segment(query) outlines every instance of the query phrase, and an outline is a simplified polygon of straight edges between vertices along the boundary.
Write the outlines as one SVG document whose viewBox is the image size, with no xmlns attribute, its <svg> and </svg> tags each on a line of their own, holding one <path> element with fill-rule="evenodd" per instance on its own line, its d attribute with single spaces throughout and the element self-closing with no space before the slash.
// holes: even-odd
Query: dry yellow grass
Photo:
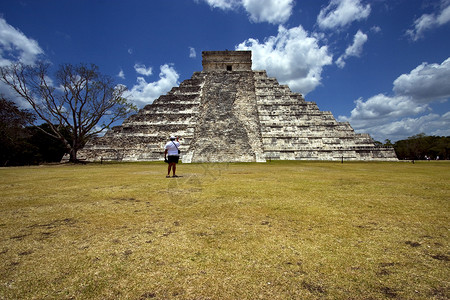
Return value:
<svg viewBox="0 0 450 300">
<path fill-rule="evenodd" d="M 272 162 L 264 164 L 200 164 L 178 165 L 179 178 L 165 179 L 166 164 L 157 163 L 65 165 L 0 169 L 0 299 L 328 299 L 450 299 L 449 264 L 450 162 L 389 163 Z"/>
</svg>

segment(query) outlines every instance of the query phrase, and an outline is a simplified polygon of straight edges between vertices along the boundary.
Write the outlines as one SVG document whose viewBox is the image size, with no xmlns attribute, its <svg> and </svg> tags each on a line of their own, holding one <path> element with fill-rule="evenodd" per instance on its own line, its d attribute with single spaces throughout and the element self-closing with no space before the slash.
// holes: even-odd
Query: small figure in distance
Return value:
<svg viewBox="0 0 450 300">
<path fill-rule="evenodd" d="M 164 148 L 165 150 L 164 155 L 164 159 L 168 164 L 168 172 L 166 178 L 170 178 L 170 173 L 172 168 L 173 176 L 174 177 L 178 177 L 176 174 L 176 164 L 178 163 L 179 159 L 180 152 L 179 149 L 180 144 L 178 140 L 178 137 L 170 136 L 170 141 L 166 143 L 166 144 Z"/>
</svg>

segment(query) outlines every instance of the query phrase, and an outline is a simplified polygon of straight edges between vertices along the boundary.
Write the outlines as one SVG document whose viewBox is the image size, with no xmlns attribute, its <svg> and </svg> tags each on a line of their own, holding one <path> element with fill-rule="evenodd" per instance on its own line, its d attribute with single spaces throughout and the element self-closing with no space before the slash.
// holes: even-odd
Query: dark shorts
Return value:
<svg viewBox="0 0 450 300">
<path fill-rule="evenodd" d="M 168 159 L 168 163 L 178 163 L 179 161 L 179 156 L 170 156 L 169 154 Z"/>
</svg>

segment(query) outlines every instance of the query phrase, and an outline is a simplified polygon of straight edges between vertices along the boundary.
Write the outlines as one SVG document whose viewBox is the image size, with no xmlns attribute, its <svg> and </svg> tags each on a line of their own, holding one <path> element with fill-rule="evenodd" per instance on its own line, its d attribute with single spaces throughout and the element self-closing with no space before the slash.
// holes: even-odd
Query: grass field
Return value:
<svg viewBox="0 0 450 300">
<path fill-rule="evenodd" d="M 31 167 L 0 168 L 0 299 L 450 299 L 450 221 L 450 162 L 374 163 L 302 162 L 274 162 L 263 164 L 181 164 L 177 167 L 180 178 L 165 178 L 166 166 L 162 163 L 63 165 Z"/>
</svg>

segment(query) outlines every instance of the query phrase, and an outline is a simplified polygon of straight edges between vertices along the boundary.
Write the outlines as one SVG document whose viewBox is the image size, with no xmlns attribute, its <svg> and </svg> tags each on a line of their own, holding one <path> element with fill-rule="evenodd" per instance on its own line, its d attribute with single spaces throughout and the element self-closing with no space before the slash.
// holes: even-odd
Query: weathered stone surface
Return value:
<svg viewBox="0 0 450 300">
<path fill-rule="evenodd" d="M 390 148 L 377 148 L 369 134 L 356 134 L 348 122 L 337 122 L 331 112 L 320 111 L 315 102 L 306 102 L 301 94 L 291 92 L 288 86 L 279 84 L 275 78 L 269 78 L 265 71 L 251 71 L 251 51 L 205 51 L 203 55 L 203 71 L 194 73 L 191 79 L 186 80 L 166 94 L 160 97 L 123 122 L 121 126 L 114 127 L 102 137 L 92 140 L 78 155 L 89 161 L 107 160 L 128 161 L 145 161 L 162 160 L 164 155 L 163 147 L 170 135 L 180 136 L 182 158 L 182 162 L 235 162 L 250 161 L 263 162 L 269 159 L 294 160 L 304 159 L 317 160 L 397 160 L 394 150 Z"/>
<path fill-rule="evenodd" d="M 202 64 L 204 72 L 217 71 L 251 71 L 252 64 L 251 57 L 251 51 L 204 51 L 202 54 Z"/>
</svg>

